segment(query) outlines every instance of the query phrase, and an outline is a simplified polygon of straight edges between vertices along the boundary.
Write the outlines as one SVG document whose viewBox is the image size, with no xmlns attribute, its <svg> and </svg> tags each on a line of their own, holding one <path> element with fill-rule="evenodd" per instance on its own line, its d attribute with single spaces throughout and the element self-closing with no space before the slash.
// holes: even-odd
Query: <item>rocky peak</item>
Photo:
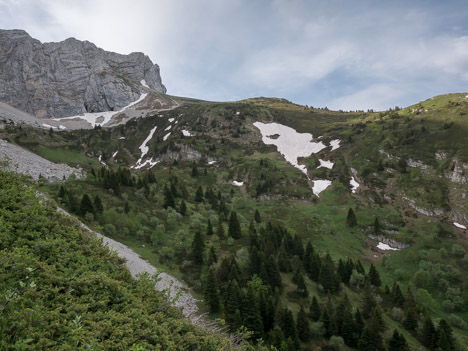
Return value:
<svg viewBox="0 0 468 351">
<path fill-rule="evenodd" d="M 158 64 L 152 63 L 149 57 L 139 52 L 123 55 L 106 51 L 89 42 L 70 38 L 58 43 L 41 43 L 22 30 L 0 30 L 0 101 L 38 117 L 63 117 L 77 115 L 87 112 L 97 112 L 118 110 L 136 100 L 148 89 L 164 94 L 167 90 L 162 83 Z"/>
</svg>

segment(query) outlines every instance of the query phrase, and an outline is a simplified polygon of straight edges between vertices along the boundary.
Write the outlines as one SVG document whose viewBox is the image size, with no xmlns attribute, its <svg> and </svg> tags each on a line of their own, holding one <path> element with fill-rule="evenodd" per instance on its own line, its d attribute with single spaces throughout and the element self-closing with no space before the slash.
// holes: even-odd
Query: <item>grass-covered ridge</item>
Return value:
<svg viewBox="0 0 468 351">
<path fill-rule="evenodd" d="M 143 350 L 157 349 L 168 350 L 209 350 L 230 349 L 229 341 L 219 336 L 215 336 L 194 326 L 166 301 L 163 293 L 154 291 L 154 282 L 147 276 L 135 282 L 118 257 L 101 246 L 99 240 L 81 231 L 75 221 L 58 213 L 53 207 L 42 202 L 38 199 L 34 188 L 10 172 L 0 171 L 0 350 Z"/>
</svg>

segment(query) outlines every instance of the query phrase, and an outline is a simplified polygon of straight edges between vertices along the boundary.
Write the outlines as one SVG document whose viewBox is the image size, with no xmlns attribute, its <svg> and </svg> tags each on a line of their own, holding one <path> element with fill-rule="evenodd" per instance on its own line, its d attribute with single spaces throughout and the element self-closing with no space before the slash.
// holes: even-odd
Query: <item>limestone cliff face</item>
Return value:
<svg viewBox="0 0 468 351">
<path fill-rule="evenodd" d="M 30 37 L 24 30 L 0 30 L 0 101 L 39 117 L 61 117 L 77 115 L 87 112 L 97 112 L 117 110 L 133 102 L 146 90 L 140 81 L 144 80 L 149 88 L 164 94 L 167 90 L 162 83 L 158 66 L 142 53 L 133 53 L 125 55 L 105 51 L 86 41 L 80 41 L 73 38 L 57 43 L 43 43 Z"/>
</svg>

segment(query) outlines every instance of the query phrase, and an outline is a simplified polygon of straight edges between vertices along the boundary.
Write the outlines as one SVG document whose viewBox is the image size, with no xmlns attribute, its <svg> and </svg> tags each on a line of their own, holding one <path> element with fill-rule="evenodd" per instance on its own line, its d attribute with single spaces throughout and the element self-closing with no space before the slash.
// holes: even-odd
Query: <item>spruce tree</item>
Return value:
<svg viewBox="0 0 468 351">
<path fill-rule="evenodd" d="M 213 229 L 210 219 L 208 219 L 207 226 L 207 230 L 206 235 L 210 236 L 213 235 Z"/>
<path fill-rule="evenodd" d="M 405 318 L 403 321 L 403 324 L 404 328 L 410 331 L 414 331 L 418 325 L 417 321 L 417 317 L 416 312 L 414 306 L 407 309 L 405 309 L 406 313 Z"/>
<path fill-rule="evenodd" d="M 224 300 L 224 305 L 225 319 L 227 323 L 230 327 L 230 331 L 234 332 L 241 326 L 242 320 L 236 320 L 236 311 L 240 311 L 241 305 L 242 301 L 241 291 L 238 284 L 236 280 L 230 280 L 225 291 Z M 240 318 L 240 312 L 239 313 Z"/>
<path fill-rule="evenodd" d="M 305 310 L 304 310 L 302 305 L 301 305 L 297 318 L 297 332 L 298 336 L 303 342 L 307 342 L 309 340 L 310 336 L 310 329 L 308 319 Z"/>
<path fill-rule="evenodd" d="M 195 264 L 200 265 L 204 264 L 203 263 L 203 259 L 205 244 L 201 234 L 199 231 L 196 231 L 192 243 L 192 250 L 191 254 L 192 260 Z"/>
<path fill-rule="evenodd" d="M 358 340 L 364 328 L 364 321 L 361 314 L 359 307 L 354 314 L 354 318 L 355 332 Z"/>
<path fill-rule="evenodd" d="M 224 230 L 223 222 L 221 216 L 218 216 L 218 223 L 216 233 L 219 238 L 224 238 L 225 233 Z"/>
<path fill-rule="evenodd" d="M 256 223 L 261 223 L 262 219 L 261 221 L 261 218 L 260 214 L 257 208 L 255 211 L 254 218 Z"/>
<path fill-rule="evenodd" d="M 241 229 L 240 224 L 237 218 L 237 215 L 235 211 L 232 211 L 230 215 L 229 222 L 228 235 L 233 238 L 237 239 L 241 238 Z"/>
<path fill-rule="evenodd" d="M 204 197 L 203 192 L 203 190 L 200 184 L 199 187 L 197 189 L 195 196 L 195 202 L 200 203 L 202 202 Z"/>
<path fill-rule="evenodd" d="M 437 330 L 438 339 L 437 344 L 437 345 L 440 349 L 444 351 L 448 351 L 455 350 L 456 348 L 456 342 L 453 336 L 453 332 L 452 329 L 444 319 L 442 319 L 439 323 Z"/>
<path fill-rule="evenodd" d="M 96 196 L 94 200 L 94 207 L 96 214 L 101 215 L 103 212 L 104 208 L 101 200 L 99 196 L 100 195 L 96 195 Z"/>
<path fill-rule="evenodd" d="M 373 223 L 374 232 L 375 234 L 379 234 L 381 230 L 381 227 L 380 222 L 378 218 L 379 217 L 375 217 L 374 224 Z"/>
<path fill-rule="evenodd" d="M 204 294 L 205 300 L 207 303 L 210 309 L 210 313 L 215 313 L 219 311 L 219 302 L 218 287 L 217 282 L 212 270 L 210 269 L 208 273 L 208 275 L 205 289 L 204 290 Z"/>
<path fill-rule="evenodd" d="M 352 313 L 350 307 L 346 307 L 343 312 L 343 316 L 341 325 L 339 329 L 340 334 L 343 338 L 345 342 L 348 346 L 355 347 L 357 344 L 356 331 L 356 327 Z"/>
<path fill-rule="evenodd" d="M 208 266 L 210 266 L 215 263 L 217 263 L 217 257 L 216 252 L 213 246 L 211 246 L 209 251 L 208 258 Z"/>
<path fill-rule="evenodd" d="M 361 335 L 358 345 L 358 350 L 363 351 L 384 351 L 385 349 L 381 335 L 376 331 L 372 329 L 374 328 L 365 327 Z"/>
<path fill-rule="evenodd" d="M 434 350 L 436 349 L 437 341 L 437 335 L 435 327 L 431 318 L 429 314 L 427 314 L 423 323 L 423 326 L 421 336 L 421 340 L 422 344 L 428 348 L 430 350 Z"/>
<path fill-rule="evenodd" d="M 183 216 L 185 216 L 187 212 L 187 207 L 185 202 L 183 198 L 180 204 L 179 213 Z"/>
<path fill-rule="evenodd" d="M 371 284 L 378 287 L 381 286 L 381 282 L 379 273 L 378 272 L 373 264 L 371 264 L 368 275 L 369 281 Z"/>
<path fill-rule="evenodd" d="M 315 295 L 314 295 L 312 299 L 311 305 L 310 308 L 310 316 L 313 321 L 318 321 L 320 318 L 321 314 L 321 310 L 317 299 Z"/>
<path fill-rule="evenodd" d="M 63 201 L 63 200 L 65 197 L 65 187 L 64 189 L 63 185 L 61 185 L 59 191 L 58 195 L 59 201 Z"/>
<path fill-rule="evenodd" d="M 83 216 L 87 214 L 85 213 L 89 213 L 94 214 L 94 208 L 92 203 L 88 194 L 84 194 L 81 200 L 79 210 L 79 214 Z"/>
<path fill-rule="evenodd" d="M 394 331 L 391 339 L 389 340 L 388 345 L 388 351 L 409 351 L 409 348 L 407 344 L 406 340 L 403 335 L 399 333 L 397 329 L 394 329 Z"/>
<path fill-rule="evenodd" d="M 355 227 L 357 225 L 357 221 L 356 216 L 353 209 L 351 208 L 349 208 L 347 216 L 346 221 L 347 226 L 351 227 Z"/>
<path fill-rule="evenodd" d="M 173 208 L 175 208 L 175 201 L 172 193 L 167 185 L 167 183 L 164 188 L 164 202 L 163 207 L 166 209 L 170 207 Z"/>
<path fill-rule="evenodd" d="M 248 330 L 252 332 L 252 338 L 255 340 L 259 339 L 263 333 L 263 324 L 259 310 L 258 301 L 255 292 L 251 286 L 249 286 L 246 297 L 244 302 L 243 317 L 243 324 Z"/>
<path fill-rule="evenodd" d="M 128 200 L 127 202 L 126 200 L 124 208 L 124 211 L 127 215 L 130 211 L 130 208 Z"/>
<path fill-rule="evenodd" d="M 303 275 L 300 272 L 297 279 L 297 287 L 296 291 L 300 296 L 305 298 L 308 297 L 308 292 Z"/>
<path fill-rule="evenodd" d="M 401 291 L 399 284 L 395 283 L 392 289 L 392 301 L 394 306 L 399 307 L 403 307 L 405 304 L 405 299 Z"/>
</svg>

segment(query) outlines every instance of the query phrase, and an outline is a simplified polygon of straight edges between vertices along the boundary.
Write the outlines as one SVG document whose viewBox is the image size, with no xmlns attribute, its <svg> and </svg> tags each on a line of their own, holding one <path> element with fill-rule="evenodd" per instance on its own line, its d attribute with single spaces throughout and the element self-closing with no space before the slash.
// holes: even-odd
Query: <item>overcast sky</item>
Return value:
<svg viewBox="0 0 468 351">
<path fill-rule="evenodd" d="M 258 96 L 284 97 L 294 102 L 319 107 L 350 110 L 371 108 L 381 110 L 396 106 L 406 106 L 438 94 L 468 91 L 468 0 L 403 0 L 130 0 L 0 0 L 0 29 L 23 29 L 42 42 L 61 41 L 69 37 L 90 41 L 104 49 L 121 53 L 143 52 L 160 65 L 162 78 L 170 94 L 218 101 L 235 100 Z"/>
</svg>

